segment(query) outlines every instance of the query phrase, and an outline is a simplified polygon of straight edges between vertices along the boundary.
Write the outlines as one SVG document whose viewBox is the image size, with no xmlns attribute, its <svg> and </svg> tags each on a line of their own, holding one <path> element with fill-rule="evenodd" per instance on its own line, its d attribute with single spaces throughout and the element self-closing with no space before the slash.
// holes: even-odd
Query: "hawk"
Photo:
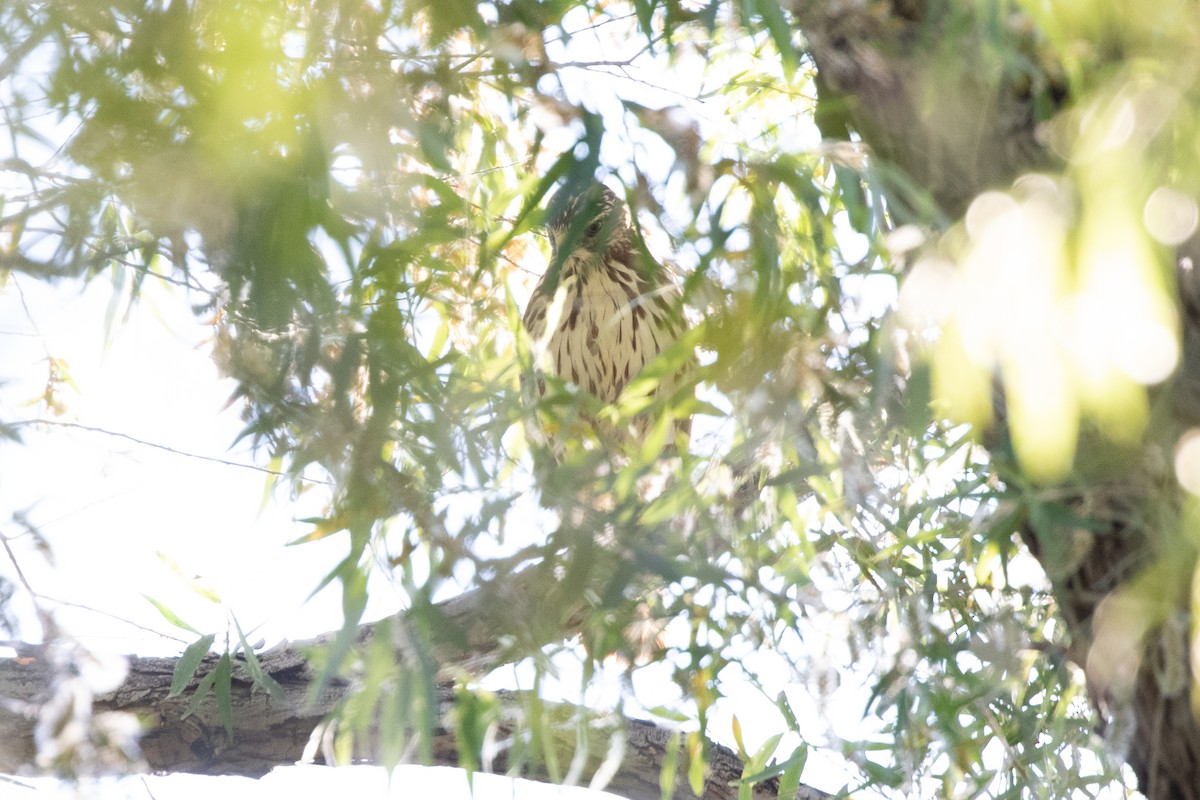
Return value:
<svg viewBox="0 0 1200 800">
<path fill-rule="evenodd" d="M 650 362 L 679 337 L 684 328 L 680 290 L 669 271 L 640 248 L 625 203 L 611 190 L 597 182 L 580 191 L 569 186 L 559 191 L 550 202 L 545 226 L 554 252 L 549 269 L 536 286 L 524 314 L 523 322 L 533 341 L 546 349 L 550 372 L 609 404 L 617 400 L 630 381 Z M 690 433 L 690 420 L 680 420 L 672 433 Z M 657 392 L 670 391 L 677 376 L 659 385 Z M 652 422 L 647 418 L 639 420 L 638 430 L 644 435 Z"/>
</svg>

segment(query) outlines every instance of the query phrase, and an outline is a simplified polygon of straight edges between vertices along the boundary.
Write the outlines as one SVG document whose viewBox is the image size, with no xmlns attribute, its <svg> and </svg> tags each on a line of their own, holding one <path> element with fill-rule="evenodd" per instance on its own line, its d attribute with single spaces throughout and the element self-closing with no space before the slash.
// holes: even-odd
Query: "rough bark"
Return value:
<svg viewBox="0 0 1200 800">
<path fill-rule="evenodd" d="M 978 7 L 930 0 L 887 0 L 859 3 L 796 0 L 792 7 L 820 74 L 822 101 L 841 100 L 845 115 L 878 162 L 904 177 L 899 186 L 920 187 L 949 223 L 961 217 L 973 197 L 991 188 L 1008 189 L 1016 176 L 1055 167 L 1058 159 L 1038 138 L 1034 95 L 1055 104 L 1062 99 L 1057 66 L 1043 61 L 1033 45 L 1034 31 L 1014 13 L 1008 24 L 1009 44 L 1025 51 L 1040 73 L 1010 76 L 993 67 L 971 24 L 961 24 Z M 1153 401 L 1172 409 L 1134 449 L 1109 454 L 1107 461 L 1126 464 L 1125 474 L 1083 477 L 1058 500 L 1073 519 L 1087 521 L 1086 527 L 1050 518 L 1026 519 L 1019 533 L 1049 575 L 1071 637 L 1070 651 L 1084 669 L 1105 725 L 1125 732 L 1110 737 L 1135 772 L 1140 788 L 1152 800 L 1200 798 L 1200 729 L 1191 708 L 1192 677 L 1185 651 L 1167 645 L 1171 632 L 1154 628 L 1126 643 L 1130 676 L 1116 688 L 1109 670 L 1099 670 L 1092 658 L 1097 610 L 1168 552 L 1185 562 L 1191 553 L 1179 550 L 1178 527 L 1185 499 L 1170 470 L 1172 449 L 1181 431 L 1200 421 L 1200 290 L 1193 265 L 1200 264 L 1200 245 L 1194 240 L 1181 248 L 1179 270 L 1183 350 L 1180 369 L 1172 382 Z M 1002 444 L 994 459 L 1002 480 L 1020 476 L 1003 452 L 1003 413 L 991 441 Z M 1185 632 L 1190 626 L 1190 597 L 1168 597 Z M 1083 432 L 1080 449 L 1104 447 L 1103 436 Z"/>
<path fill-rule="evenodd" d="M 320 734 L 351 687 L 344 679 L 329 680 L 316 692 L 319 674 L 306 655 L 335 639 L 334 633 L 311 641 L 281 645 L 258 655 L 260 666 L 282 689 L 275 697 L 255 685 L 243 661 L 234 665 L 231 696 L 233 737 L 229 736 L 211 693 L 190 716 L 184 717 L 197 683 L 216 665 L 217 657 L 209 654 L 184 693 L 169 697 L 177 658 L 130 657 L 128 675 L 117 690 L 96 699 L 93 711 L 133 713 L 141 722 L 140 750 L 144 768 L 154 771 L 259 777 L 276 767 L 294 764 L 309 756 L 315 763 L 325 763 Z M 35 713 L 52 692 L 57 670 L 51 658 L 35 649 L 17 658 L 0 660 L 0 727 L 0 772 L 17 773 L 35 762 Z M 619 736 L 623 755 L 605 790 L 632 800 L 657 800 L 661 797 L 660 776 L 675 732 L 646 721 L 620 720 L 593 726 L 597 739 L 588 749 L 591 756 L 579 779 L 588 783 Z M 439 658 L 481 668 L 501 662 L 503 651 L 495 636 L 501 616 L 511 622 L 513 610 L 526 600 L 520 574 L 497 589 L 477 589 L 438 606 L 442 620 L 463 633 L 454 635 L 455 644 L 435 644 Z M 742 760 L 728 748 L 713 744 L 702 799 L 733 800 L 743 768 Z M 432 748 L 432 765 L 453 766 L 463 764 L 451 716 L 457 690 L 449 681 L 438 688 L 439 719 Z M 381 634 L 390 637 L 398 660 L 411 659 L 402 617 L 362 626 L 357 633 L 360 645 Z M 535 764 L 510 768 L 503 747 L 481 762 L 486 769 L 538 779 L 550 777 Z M 577 731 L 574 722 L 553 740 L 560 764 L 571 764 Z M 755 785 L 754 798 L 777 798 L 778 778 Z M 696 799 L 681 771 L 673 796 L 682 800 Z M 370 742 L 355 746 L 354 762 L 376 761 Z M 796 796 L 801 800 L 820 800 L 832 796 L 803 785 Z M 512 693 L 501 696 L 502 706 L 517 713 L 523 698 Z M 560 639 L 570 631 L 540 631 L 529 635 Z M 514 727 L 501 721 L 495 737 L 503 741 Z"/>
<path fill-rule="evenodd" d="M 880 163 L 899 167 L 907 185 L 921 189 L 951 221 L 959 217 L 976 194 L 989 188 L 1007 189 L 1016 176 L 1054 164 L 1058 160 L 1037 141 L 1032 91 L 1054 92 L 1054 75 L 1046 75 L 1042 83 L 1003 73 L 998 66 L 988 66 L 986 44 L 969 31 L 970 11 L 955 10 L 955 4 L 930 3 L 931 11 L 921 2 L 838 3 L 821 0 L 798 0 L 793 6 L 817 68 L 824 101 L 840 101 L 846 116 Z M 899 191 L 892 203 L 907 192 Z"/>
</svg>

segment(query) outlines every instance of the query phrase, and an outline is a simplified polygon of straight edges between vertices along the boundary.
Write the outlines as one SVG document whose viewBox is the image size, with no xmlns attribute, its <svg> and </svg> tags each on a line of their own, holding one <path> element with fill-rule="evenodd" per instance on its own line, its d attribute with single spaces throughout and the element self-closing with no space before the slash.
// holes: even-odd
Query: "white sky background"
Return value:
<svg viewBox="0 0 1200 800">
<path fill-rule="evenodd" d="M 150 279 L 127 321 L 114 324 L 112 342 L 105 342 L 105 317 L 114 289 L 102 278 L 83 289 L 73 282 L 53 286 L 15 276 L 0 296 L 0 381 L 0 417 L 5 421 L 40 418 L 92 426 L 177 450 L 173 453 L 100 433 L 43 426 L 21 428 L 24 445 L 5 445 L 0 463 L 0 509 L 24 513 L 54 547 L 54 565 L 30 553 L 20 563 L 34 591 L 89 606 L 184 637 L 189 635 L 167 624 L 141 594 L 160 600 L 202 631 L 224 629 L 225 610 L 190 588 L 188 578 L 195 575 L 230 608 L 245 616 L 242 627 L 265 625 L 258 635 L 271 640 L 306 637 L 338 626 L 340 614 L 330 603 L 313 603 L 300 614 L 299 605 L 341 553 L 336 540 L 293 549 L 281 546 L 306 530 L 295 518 L 320 514 L 320 504 L 290 502 L 282 488 L 264 502 L 269 477 L 264 473 L 191 457 L 184 453 L 248 465 L 257 462 L 246 443 L 230 448 L 242 427 L 237 404 L 223 409 L 235 385 L 219 376 L 209 354 L 208 329 L 193 313 L 177 287 L 164 288 Z M 176 652 L 179 645 L 93 613 L 64 609 L 60 615 L 73 632 L 104 649 L 151 654 Z M 60 386 L 64 412 L 59 418 L 40 405 L 22 406 L 38 398 L 49 376 L 49 354 L 63 362 L 77 388 Z"/>
</svg>

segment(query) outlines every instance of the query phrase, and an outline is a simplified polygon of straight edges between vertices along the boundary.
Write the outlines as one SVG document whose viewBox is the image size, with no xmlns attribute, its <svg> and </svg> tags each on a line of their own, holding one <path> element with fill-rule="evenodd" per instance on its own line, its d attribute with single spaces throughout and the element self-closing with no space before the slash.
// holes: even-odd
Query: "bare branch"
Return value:
<svg viewBox="0 0 1200 800">
<path fill-rule="evenodd" d="M 156 449 L 180 456 L 238 468 L 246 469 L 278 477 L 292 477 L 286 472 L 216 457 L 179 450 L 166 445 L 144 440 L 122 432 L 112 431 L 103 428 L 65 421 L 42 419 L 12 421 L 6 424 L 14 428 L 37 425 L 73 429 L 124 439 L 139 445 Z M 329 481 L 304 477 L 300 478 L 307 483 L 319 485 L 331 485 Z"/>
</svg>

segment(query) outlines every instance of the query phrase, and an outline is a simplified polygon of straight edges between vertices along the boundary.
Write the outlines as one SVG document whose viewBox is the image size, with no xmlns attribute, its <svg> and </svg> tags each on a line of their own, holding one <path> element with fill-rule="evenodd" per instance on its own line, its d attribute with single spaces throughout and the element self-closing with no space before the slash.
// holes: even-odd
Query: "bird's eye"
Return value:
<svg viewBox="0 0 1200 800">
<path fill-rule="evenodd" d="M 589 224 L 585 231 L 586 237 L 592 238 L 596 236 L 600 231 L 602 227 L 602 220 L 596 220 Z"/>
</svg>

